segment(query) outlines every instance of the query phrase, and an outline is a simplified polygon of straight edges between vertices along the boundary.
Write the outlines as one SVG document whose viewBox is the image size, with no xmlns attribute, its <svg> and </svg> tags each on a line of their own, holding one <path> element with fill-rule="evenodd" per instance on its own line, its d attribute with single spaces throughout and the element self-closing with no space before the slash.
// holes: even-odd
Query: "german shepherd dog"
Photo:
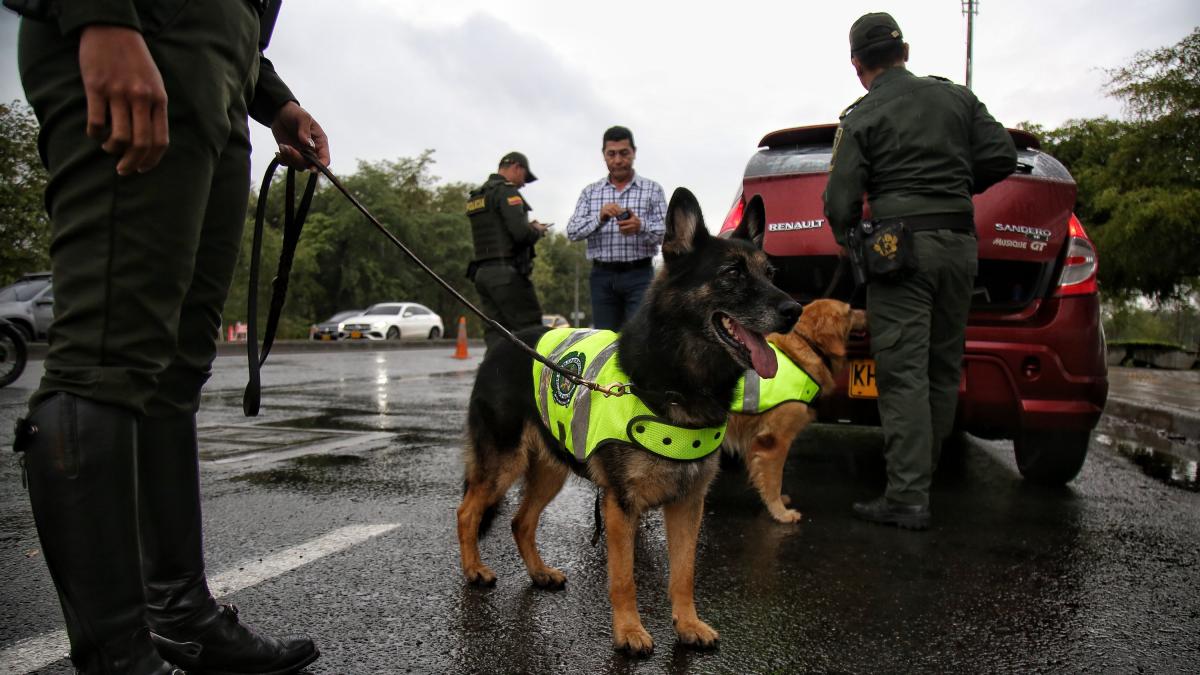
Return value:
<svg viewBox="0 0 1200 675">
<path fill-rule="evenodd" d="M 781 523 L 797 523 L 803 515 L 798 510 L 787 508 L 791 500 L 781 492 L 783 471 L 789 450 L 796 436 L 811 422 L 816 419 L 816 411 L 806 404 L 798 401 L 788 401 L 760 414 L 731 414 L 723 448 L 728 453 L 739 457 L 744 461 L 751 484 L 755 487 L 771 516 Z M 789 333 L 768 335 L 767 339 L 803 370 L 826 392 L 832 391 L 837 376 L 846 366 L 846 344 L 851 332 L 866 330 L 866 313 L 862 310 L 852 309 L 846 302 L 830 299 L 818 299 L 805 306 L 803 314 Z"/>
<path fill-rule="evenodd" d="M 456 515 L 463 573 L 470 584 L 493 585 L 497 576 L 482 562 L 477 542 L 481 523 L 518 479 L 524 477 L 524 491 L 511 525 L 517 548 L 536 587 L 555 589 L 565 585 L 565 574 L 542 561 L 534 539 L 541 511 L 557 495 L 570 471 L 602 487 L 614 648 L 636 655 L 649 655 L 654 642 L 641 623 L 636 603 L 633 554 L 639 516 L 655 506 L 663 508 L 670 563 L 669 593 L 675 630 L 681 643 L 704 648 L 715 645 L 719 634 L 697 616 L 693 596 L 694 558 L 706 491 L 718 470 L 719 451 L 693 461 L 676 461 L 625 443 L 606 443 L 582 461 L 567 453 L 543 422 L 535 403 L 531 357 L 507 341 L 486 352 L 470 397 L 465 452 L 465 493 Z M 765 254 L 746 243 L 746 222 L 730 240 L 712 237 L 705 228 L 699 206 L 693 194 L 682 187 L 674 192 L 668 208 L 663 249 L 664 265 L 618 338 L 617 358 L 645 404 L 672 424 L 691 427 L 720 426 L 726 422 L 735 385 L 746 369 L 753 368 L 766 378 L 774 375 L 778 364 L 763 335 L 789 330 L 801 313 L 801 306 L 771 283 L 772 270 Z M 532 346 L 546 330 L 540 327 L 519 333 Z"/>
</svg>

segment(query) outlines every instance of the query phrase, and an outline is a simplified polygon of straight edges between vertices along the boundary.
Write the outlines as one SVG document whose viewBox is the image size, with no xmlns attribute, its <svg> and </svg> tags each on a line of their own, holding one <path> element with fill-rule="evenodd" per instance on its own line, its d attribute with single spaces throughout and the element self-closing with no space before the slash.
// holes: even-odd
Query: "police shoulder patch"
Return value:
<svg viewBox="0 0 1200 675">
<path fill-rule="evenodd" d="M 519 195 L 514 195 L 507 198 L 507 204 L 510 206 L 519 206 L 524 203 L 522 199 Z"/>
</svg>

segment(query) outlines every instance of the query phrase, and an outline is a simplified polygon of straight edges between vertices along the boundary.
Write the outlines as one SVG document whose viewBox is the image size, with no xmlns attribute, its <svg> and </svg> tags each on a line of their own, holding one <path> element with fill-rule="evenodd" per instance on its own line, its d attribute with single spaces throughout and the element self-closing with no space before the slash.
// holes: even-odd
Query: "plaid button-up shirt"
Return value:
<svg viewBox="0 0 1200 675">
<path fill-rule="evenodd" d="M 587 239 L 587 259 L 609 262 L 627 262 L 656 256 L 665 234 L 666 201 L 663 189 L 656 181 L 635 174 L 633 179 L 619 192 L 606 177 L 589 185 L 582 191 L 566 231 L 568 238 L 573 241 Z M 634 235 L 621 234 L 615 218 L 607 218 L 602 222 L 599 215 L 602 205 L 613 202 L 637 215 L 641 220 L 641 230 Z"/>
</svg>

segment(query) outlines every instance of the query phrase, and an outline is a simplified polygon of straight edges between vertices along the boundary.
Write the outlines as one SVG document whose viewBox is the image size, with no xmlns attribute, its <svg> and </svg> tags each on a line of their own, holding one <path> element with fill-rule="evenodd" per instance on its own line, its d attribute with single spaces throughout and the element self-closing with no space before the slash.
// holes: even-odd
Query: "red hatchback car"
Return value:
<svg viewBox="0 0 1200 675">
<path fill-rule="evenodd" d="M 1077 184 L 1060 162 L 1040 150 L 1037 138 L 1023 131 L 1010 130 L 1018 150 L 1018 168 L 1014 174 L 975 198 L 975 218 L 979 244 L 979 269 L 968 326 L 956 428 L 981 437 L 1013 439 L 1018 468 L 1025 478 L 1039 483 L 1063 484 L 1075 478 L 1085 460 L 1091 433 L 1101 415 L 1109 388 L 1096 278 L 1097 261 L 1094 247 L 1073 212 Z M 856 290 L 847 268 L 837 271 L 842 253 L 824 216 L 822 200 L 836 125 L 821 125 L 775 131 L 762 138 L 759 151 L 749 160 L 737 198 L 720 231 L 727 237 L 749 209 L 760 209 L 765 231 L 750 233 L 777 266 L 776 284 L 803 303 L 821 297 L 836 297 L 862 308 L 865 294 Z M 822 395 L 821 421 L 879 425 L 873 363 L 869 354 L 869 334 L 851 338 L 850 365 L 834 392 Z"/>
</svg>

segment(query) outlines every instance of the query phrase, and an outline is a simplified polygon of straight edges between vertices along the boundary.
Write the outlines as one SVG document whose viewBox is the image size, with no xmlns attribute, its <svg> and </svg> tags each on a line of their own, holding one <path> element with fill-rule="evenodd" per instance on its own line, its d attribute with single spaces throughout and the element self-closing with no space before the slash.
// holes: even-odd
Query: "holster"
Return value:
<svg viewBox="0 0 1200 675">
<path fill-rule="evenodd" d="M 863 245 L 861 232 L 859 226 L 855 226 L 850 228 L 847 234 L 847 250 L 852 277 L 856 287 L 864 286 L 868 280 L 863 253 Z"/>
<path fill-rule="evenodd" d="M 2 5 L 27 19 L 42 21 L 49 21 L 58 11 L 57 3 L 53 0 L 3 0 Z"/>
<path fill-rule="evenodd" d="M 473 261 L 468 264 L 465 276 L 468 280 L 474 283 L 479 268 L 479 264 L 477 261 Z"/>
</svg>

